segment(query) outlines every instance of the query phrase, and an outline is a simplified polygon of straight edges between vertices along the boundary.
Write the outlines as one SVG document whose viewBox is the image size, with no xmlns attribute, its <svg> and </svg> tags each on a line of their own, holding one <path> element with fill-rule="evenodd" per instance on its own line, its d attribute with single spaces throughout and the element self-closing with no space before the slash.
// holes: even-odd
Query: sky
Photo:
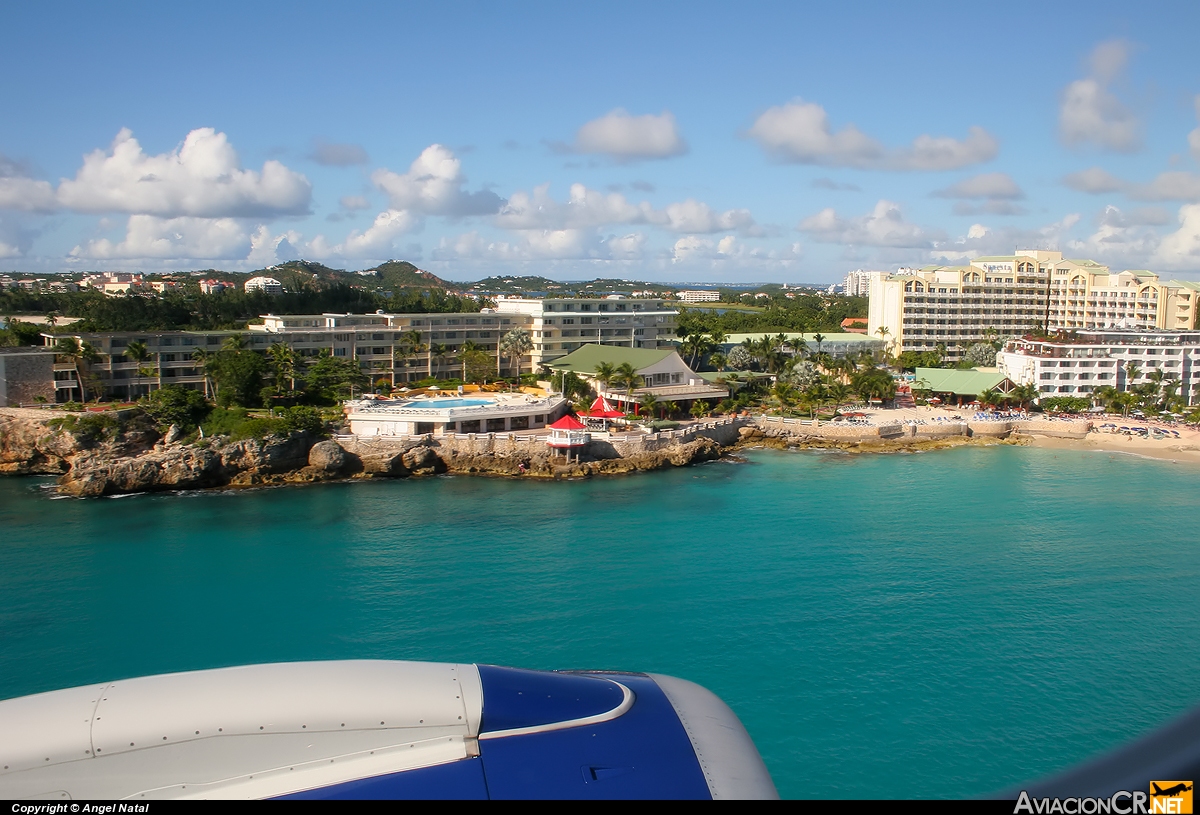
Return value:
<svg viewBox="0 0 1200 815">
<path fill-rule="evenodd" d="M 574 281 L 598 276 L 660 281 L 829 283 L 855 268 L 892 270 L 1037 247 L 1181 279 L 1200 280 L 1200 4 L 1095 2 L 856 4 L 744 3 L 316 3 L 11 3 L 0 27 L 0 271 L 256 269 L 299 257 L 353 270 L 401 258 L 453 281 L 526 273 Z"/>
</svg>

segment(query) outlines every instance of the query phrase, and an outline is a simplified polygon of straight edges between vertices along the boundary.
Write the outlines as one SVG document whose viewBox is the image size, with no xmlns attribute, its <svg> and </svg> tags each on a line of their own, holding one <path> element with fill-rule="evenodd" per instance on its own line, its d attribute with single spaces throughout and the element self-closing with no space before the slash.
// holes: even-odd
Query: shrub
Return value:
<svg viewBox="0 0 1200 815">
<path fill-rule="evenodd" d="M 203 422 L 212 409 L 200 392 L 173 384 L 164 386 L 139 400 L 139 404 L 146 415 L 150 417 L 161 430 L 165 430 L 172 424 L 179 426 L 185 432 L 190 431 Z"/>
</svg>

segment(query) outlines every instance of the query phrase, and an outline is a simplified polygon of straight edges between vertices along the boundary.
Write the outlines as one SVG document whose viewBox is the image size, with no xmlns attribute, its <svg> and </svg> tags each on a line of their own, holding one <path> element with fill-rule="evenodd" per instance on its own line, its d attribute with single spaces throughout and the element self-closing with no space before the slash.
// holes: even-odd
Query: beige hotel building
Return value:
<svg viewBox="0 0 1200 815">
<path fill-rule="evenodd" d="M 1045 324 L 1051 330 L 1076 331 L 1158 329 L 1190 330 L 1195 329 L 1200 283 L 1174 280 L 1165 283 L 1150 271 L 1110 272 L 1109 268 L 1090 260 L 1064 259 L 1059 251 L 1021 250 L 1010 256 L 977 257 L 965 266 L 933 266 L 891 274 L 873 273 L 869 287 L 869 332 L 877 336 L 881 327 L 892 352 L 931 350 L 944 343 L 949 359 L 957 359 L 969 345 L 987 339 L 992 330 L 1000 338 L 1017 336 Z"/>
</svg>

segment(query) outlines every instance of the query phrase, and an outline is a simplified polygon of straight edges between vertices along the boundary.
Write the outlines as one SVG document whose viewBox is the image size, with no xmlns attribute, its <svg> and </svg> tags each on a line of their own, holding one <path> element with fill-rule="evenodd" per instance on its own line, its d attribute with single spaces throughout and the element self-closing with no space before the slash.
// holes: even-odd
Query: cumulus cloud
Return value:
<svg viewBox="0 0 1200 815">
<path fill-rule="evenodd" d="M 796 228 L 818 242 L 851 245 L 913 249 L 918 248 L 932 248 L 934 243 L 945 238 L 939 230 L 927 229 L 905 221 L 899 204 L 880 199 L 870 213 L 858 218 L 843 218 L 832 208 L 827 208 L 816 214 L 802 220 Z"/>
<path fill-rule="evenodd" d="M 1178 215 L 1179 228 L 1175 232 L 1169 233 L 1163 237 L 1153 256 L 1154 268 L 1184 271 L 1200 271 L 1200 204 L 1190 204 L 1180 208 Z"/>
<path fill-rule="evenodd" d="M 1146 201 L 1200 201 L 1200 175 L 1186 171 L 1168 171 L 1160 174 L 1148 184 L 1127 185 L 1127 194 L 1133 199 Z"/>
<path fill-rule="evenodd" d="M 371 226 L 361 232 L 353 230 L 340 245 L 334 247 L 331 254 L 349 258 L 374 258 L 390 255 L 395 239 L 410 232 L 418 226 L 417 220 L 410 212 L 401 210 L 388 210 L 378 214 Z"/>
<path fill-rule="evenodd" d="M 1112 175 L 1100 167 L 1093 167 L 1088 169 L 1067 175 L 1063 179 L 1063 183 L 1068 187 L 1075 190 L 1092 194 L 1102 194 L 1122 191 L 1127 186 L 1126 182 Z"/>
<path fill-rule="evenodd" d="M 678 233 L 708 233 L 735 229 L 747 234 L 756 234 L 758 230 L 749 209 L 715 211 L 708 204 L 690 199 L 670 204 L 662 210 L 656 210 L 647 202 L 634 203 L 618 192 L 600 192 L 577 182 L 571 186 L 567 201 L 559 202 L 549 194 L 549 185 L 540 185 L 530 193 L 520 191 L 513 194 L 493 221 L 497 226 L 512 230 L 545 229 L 584 229 L 619 224 L 650 224 Z"/>
<path fill-rule="evenodd" d="M 168 259 L 223 259 L 244 257 L 250 249 L 250 237 L 242 223 L 232 218 L 201 218 L 188 216 L 165 219 L 150 215 L 131 215 L 128 220 L 124 239 L 115 243 L 106 238 L 90 241 L 71 250 L 70 257 L 96 259 L 140 259 L 145 258 Z"/>
<path fill-rule="evenodd" d="M 225 134 L 210 128 L 192 130 L 182 143 L 169 153 L 148 156 L 128 129 L 121 129 L 108 151 L 97 150 L 87 155 L 75 178 L 62 180 L 57 191 L 60 204 L 81 212 L 125 212 L 169 219 L 181 217 L 223 218 L 232 217 L 265 217 L 308 213 L 312 189 L 308 179 L 274 160 L 265 162 L 261 171 L 240 169 L 237 155 Z"/>
<path fill-rule="evenodd" d="M 667 110 L 660 114 L 633 115 L 619 108 L 584 124 L 577 132 L 572 150 L 579 153 L 604 155 L 618 162 L 627 162 L 648 159 L 663 159 L 685 154 L 689 148 L 680 134 L 674 115 Z"/>
<path fill-rule="evenodd" d="M 343 167 L 366 164 L 369 160 L 366 150 L 361 145 L 349 143 L 345 144 L 328 142 L 317 140 L 309 157 L 317 163 L 326 166 Z"/>
<path fill-rule="evenodd" d="M 439 215 L 451 217 L 492 214 L 499 210 L 504 201 L 492 191 L 467 192 L 464 188 L 467 180 L 461 169 L 461 163 L 452 150 L 440 144 L 435 144 L 426 148 L 410 166 L 408 172 L 401 174 L 385 169 L 376 170 L 370 178 L 387 195 L 392 209 L 410 211 L 418 215 Z"/>
<path fill-rule="evenodd" d="M 1082 219 L 1078 213 L 1070 213 L 1058 221 L 1034 229 L 1012 228 L 993 229 L 982 223 L 973 224 L 966 234 L 953 239 L 938 242 L 931 251 L 925 254 L 926 259 L 941 263 L 960 263 L 980 255 L 999 254 L 1011 254 L 1014 247 L 1031 247 L 1055 249 L 1063 245 L 1069 232 Z"/>
<path fill-rule="evenodd" d="M 25 164 L 10 159 L 0 153 L 0 209 L 18 210 L 33 212 L 50 212 L 56 208 L 55 191 L 48 182 L 31 178 L 28 168 Z M 11 248 L 14 244 L 5 244 Z"/>
<path fill-rule="evenodd" d="M 998 151 L 996 139 L 980 127 L 970 127 L 966 140 L 920 135 L 906 148 L 890 149 L 850 124 L 836 131 L 831 126 L 825 109 L 817 104 L 797 99 L 785 104 L 770 108 L 759 116 L 748 132 L 770 156 L 778 160 L 788 162 L 867 169 L 927 171 L 951 170 L 984 162 L 994 158 Z"/>
<path fill-rule="evenodd" d="M 1011 177 L 1004 173 L 997 172 L 977 175 L 960 181 L 947 188 L 932 193 L 937 197 L 969 199 L 1016 200 L 1024 198 L 1024 193 Z"/>
<path fill-rule="evenodd" d="M 1089 76 L 1071 83 L 1063 91 L 1060 107 L 1060 135 L 1065 144 L 1074 148 L 1091 142 L 1105 149 L 1121 152 L 1133 152 L 1141 146 L 1140 123 L 1134 115 L 1110 90 L 1111 83 L 1123 72 L 1129 56 L 1129 45 L 1120 39 L 1098 44 L 1091 54 Z"/>
</svg>

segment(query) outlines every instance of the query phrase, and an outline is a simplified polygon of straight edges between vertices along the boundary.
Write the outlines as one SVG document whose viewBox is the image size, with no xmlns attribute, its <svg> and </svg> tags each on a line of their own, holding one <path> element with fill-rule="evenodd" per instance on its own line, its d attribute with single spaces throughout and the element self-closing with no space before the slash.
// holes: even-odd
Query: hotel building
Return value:
<svg viewBox="0 0 1200 815">
<path fill-rule="evenodd" d="M 874 335 L 882 328 L 893 352 L 930 350 L 943 343 L 950 359 L 958 359 L 969 345 L 996 336 L 1009 338 L 1047 324 L 1050 330 L 1157 329 L 1191 329 L 1195 326 L 1200 284 L 1182 281 L 1161 282 L 1156 274 L 1146 271 L 1110 272 L 1108 268 L 1089 260 L 1064 259 L 1059 251 L 1023 250 L 1012 256 L 977 257 L 967 266 L 934 266 L 892 274 L 876 273 L 870 277 L 868 330 Z"/>
<path fill-rule="evenodd" d="M 1108 386 L 1124 391 L 1147 382 L 1155 371 L 1161 371 L 1164 379 L 1179 382 L 1178 394 L 1184 397 L 1189 405 L 1197 403 L 1200 385 L 1200 331 L 1088 331 L 1071 335 L 1070 341 L 1010 340 L 997 355 L 996 370 L 1017 384 L 1034 384 L 1042 396 L 1062 395 L 1088 397 L 1097 389 Z M 1130 377 L 1130 362 L 1135 366 L 1136 376 Z"/>
<path fill-rule="evenodd" d="M 193 357 L 197 348 L 216 353 L 230 336 L 242 336 L 248 349 L 265 352 L 274 343 L 284 343 L 303 358 L 314 358 L 322 354 L 356 360 L 374 382 L 383 377 L 397 386 L 431 377 L 452 378 L 461 375 L 461 364 L 455 357 L 464 343 L 471 341 L 481 350 L 497 356 L 501 338 L 513 328 L 528 330 L 532 349 L 518 360 L 505 355 L 497 359 L 497 370 L 505 376 L 538 371 L 545 364 L 586 344 L 655 349 L 673 348 L 676 312 L 659 299 L 540 299 L 508 298 L 499 300 L 497 308 L 474 313 L 263 315 L 261 324 L 250 325 L 246 331 L 91 332 L 43 334 L 46 346 L 67 335 L 89 343 L 101 354 L 100 361 L 85 366 L 95 381 L 88 386 L 89 394 L 97 388 L 112 396 L 131 397 L 165 384 L 176 384 L 200 390 L 204 388 L 204 373 Z M 55 365 L 61 401 L 81 398 L 74 364 L 64 360 Z M 143 364 L 156 369 L 155 377 L 140 377 L 138 364 L 123 355 L 132 341 L 144 342 L 151 357 Z M 420 335 L 421 352 L 398 358 L 395 352 L 413 332 Z"/>
</svg>

